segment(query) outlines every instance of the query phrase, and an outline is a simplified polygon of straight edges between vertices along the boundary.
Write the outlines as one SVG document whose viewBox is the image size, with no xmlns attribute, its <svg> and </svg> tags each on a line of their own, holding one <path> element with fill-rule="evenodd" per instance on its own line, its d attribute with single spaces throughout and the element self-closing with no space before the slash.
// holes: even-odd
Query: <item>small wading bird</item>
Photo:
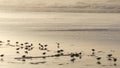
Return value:
<svg viewBox="0 0 120 68">
<path fill-rule="evenodd" d="M 95 49 L 92 49 L 92 55 L 90 56 L 95 56 Z"/>
<path fill-rule="evenodd" d="M 0 57 L 4 57 L 4 54 L 1 54 Z"/>
<path fill-rule="evenodd" d="M 118 58 L 113 58 L 114 64 L 115 67 L 117 64 L 116 65 L 117 59 Z"/>
<path fill-rule="evenodd" d="M 112 61 L 112 54 L 108 54 L 107 56 L 109 61 Z"/>
<path fill-rule="evenodd" d="M 97 64 L 101 64 L 100 59 L 101 61 L 101 57 L 99 57 L 95 58 L 98 60 L 97 63 Z"/>
<path fill-rule="evenodd" d="M 60 45 L 59 47 L 60 43 L 56 42 L 57 46 L 57 48 L 60 48 Z"/>
<path fill-rule="evenodd" d="M 77 59 L 74 58 L 73 57 L 70 61 L 74 63 L 74 61 Z"/>
</svg>

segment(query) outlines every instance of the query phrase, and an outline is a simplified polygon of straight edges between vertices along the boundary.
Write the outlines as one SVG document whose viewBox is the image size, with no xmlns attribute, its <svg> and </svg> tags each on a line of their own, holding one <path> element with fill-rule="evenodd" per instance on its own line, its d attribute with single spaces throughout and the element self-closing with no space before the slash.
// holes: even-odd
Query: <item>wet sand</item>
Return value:
<svg viewBox="0 0 120 68">
<path fill-rule="evenodd" d="M 119 28 L 119 24 L 120 18 L 119 20 L 120 15 L 119 14 L 115 14 L 109 13 L 108 14 L 104 13 L 99 14 L 95 13 L 62 13 L 50 12 L 46 13 L 46 12 L 41 13 L 31 12 L 27 13 L 21 12 L 23 13 L 1 13 L 0 20 L 0 41 L 1 39 L 0 46 L 0 67 L 5 68 L 23 68 L 21 67 L 37 68 L 41 67 L 42 68 L 53 68 L 101 68 L 113 68 L 120 67 L 120 57 L 119 52 L 120 48 L 119 43 L 120 45 L 120 39 L 119 32 L 120 34 Z M 92 29 L 87 29 L 90 28 Z M 110 30 L 113 29 L 115 30 Z"/>
<path fill-rule="evenodd" d="M 0 58 L 1 66 L 2 66 L 6 68 L 10 66 L 13 67 L 15 64 L 15 67 L 13 68 L 16 68 L 16 66 L 22 67 L 26 66 L 28 67 L 30 66 L 31 68 L 33 67 L 37 68 L 37 66 L 43 67 L 47 65 L 51 67 L 51 68 L 55 66 L 55 67 L 57 66 L 58 68 L 65 67 L 70 67 L 70 68 L 74 67 L 78 68 L 79 67 L 88 68 L 101 67 L 106 68 L 110 67 L 111 68 L 115 68 L 120 66 L 120 57 L 118 51 L 114 50 L 110 50 L 106 51 L 94 49 L 86 50 L 78 50 L 74 48 L 74 51 L 70 50 L 70 51 L 68 50 L 72 48 L 71 47 L 65 48 L 63 47 L 65 46 L 60 44 L 62 43 L 57 42 L 54 44 L 54 48 L 56 49 L 52 49 L 49 45 L 50 44 L 44 44 L 38 43 L 38 45 L 34 45 L 33 43 L 29 42 L 13 42 L 16 44 L 11 44 L 14 43 L 10 40 L 6 40 L 8 41 L 1 41 L 0 51 L 1 49 Z M 75 47 L 74 45 L 73 47 Z"/>
</svg>

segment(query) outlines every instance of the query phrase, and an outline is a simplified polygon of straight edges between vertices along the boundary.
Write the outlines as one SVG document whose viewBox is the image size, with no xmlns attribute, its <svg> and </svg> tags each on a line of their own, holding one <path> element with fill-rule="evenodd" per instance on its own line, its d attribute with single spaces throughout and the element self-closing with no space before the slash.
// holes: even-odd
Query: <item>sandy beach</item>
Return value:
<svg viewBox="0 0 120 68">
<path fill-rule="evenodd" d="M 120 39 L 119 32 L 120 34 L 119 27 L 119 21 L 120 14 L 118 13 L 76 13 L 56 12 L 5 12 L 1 12 L 0 21 L 0 67 L 3 68 L 20 68 L 24 67 L 35 68 L 64 68 L 112 68 L 119 68 L 120 66 L 120 57 L 119 52 L 120 48 L 119 43 L 120 45 Z"/>
<path fill-rule="evenodd" d="M 22 43 L 18 42 L 13 42 L 16 44 L 11 44 L 12 41 L 11 40 L 7 40 L 7 42 L 2 43 L 1 47 L 0 45 L 0 50 L 1 52 L 0 57 L 1 67 L 10 68 L 20 68 L 26 66 L 24 67 L 36 68 L 40 67 L 44 67 L 46 68 L 48 65 L 50 68 L 54 67 L 61 68 L 69 67 L 70 68 L 74 67 L 77 68 L 81 67 L 84 68 L 97 68 L 95 67 L 102 68 L 115 68 L 120 66 L 120 62 L 119 61 L 120 57 L 119 54 L 119 50 L 117 49 L 111 49 L 113 50 L 108 49 L 104 50 L 106 49 L 101 50 L 97 49 L 88 49 L 90 48 L 85 49 L 81 49 L 81 47 L 71 46 L 64 46 L 57 42 L 53 45 L 44 44 L 38 43 L 38 45 L 34 45 L 33 43 L 27 42 Z M 51 47 L 54 46 L 54 48 Z"/>
</svg>

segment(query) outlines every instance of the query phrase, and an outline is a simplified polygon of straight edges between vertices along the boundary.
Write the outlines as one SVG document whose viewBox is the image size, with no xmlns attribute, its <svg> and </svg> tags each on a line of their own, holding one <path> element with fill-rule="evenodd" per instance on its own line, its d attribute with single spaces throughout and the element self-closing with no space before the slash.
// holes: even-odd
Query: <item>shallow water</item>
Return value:
<svg viewBox="0 0 120 68">
<path fill-rule="evenodd" d="M 120 41 L 119 43 L 120 39 L 119 33 L 120 33 L 119 29 L 120 23 L 119 25 L 120 19 L 120 14 L 118 13 L 72 13 L 66 13 L 46 12 L 4 12 L 6 13 L 1 12 L 0 15 L 0 40 L 2 40 L 6 42 L 6 40 L 11 40 L 11 44 L 15 44 L 16 41 L 18 41 L 22 43 L 26 42 L 30 42 L 34 44 L 35 48 L 37 48 L 37 46 L 39 42 L 43 44 L 48 44 L 50 49 L 52 50 L 56 50 L 56 42 L 59 42 L 61 46 L 67 53 L 70 52 L 74 51 L 75 52 L 80 51 L 84 51 L 86 55 L 87 54 L 90 54 L 91 49 L 94 48 L 99 51 L 105 51 L 105 54 L 100 54 L 105 57 L 103 58 L 107 57 L 105 55 L 112 52 L 111 51 L 111 50 L 115 50 L 114 56 L 119 57 L 120 57 L 119 54 L 120 45 L 119 47 Z M 15 53 L 15 48 L 7 47 L 2 46 L 0 49 L 1 51 L 0 53 L 5 53 L 6 55 L 4 59 L 4 62 L 1 62 L 1 66 L 0 67 L 9 68 L 28 67 L 35 68 L 42 67 L 47 68 L 48 65 L 51 68 L 57 67 L 58 68 L 64 68 L 62 67 L 69 68 L 73 68 L 73 67 L 77 68 L 81 67 L 86 68 L 101 68 L 101 66 L 96 64 L 96 60 L 92 58 L 90 58 L 86 56 L 85 57 L 84 59 L 74 62 L 76 63 L 71 63 L 69 60 L 69 58 L 63 57 L 55 59 L 44 59 L 46 60 L 41 59 L 35 60 L 37 59 L 31 60 L 29 60 L 24 63 L 24 62 L 19 61 L 12 59 L 15 57 L 21 56 L 21 54 L 19 55 Z M 48 61 L 46 62 L 48 63 L 35 65 L 29 64 L 29 62 L 35 61 L 35 62 L 39 60 L 42 61 Z M 111 66 L 109 65 L 110 63 L 106 61 L 105 60 L 105 65 L 104 67 L 104 63 L 102 67 L 109 68 L 113 68 L 116 66 Z M 38 49 L 34 49 L 31 53 L 31 55 L 37 55 L 40 53 L 36 50 Z M 87 61 L 89 60 L 93 60 L 93 63 Z M 120 61 L 119 63 L 118 67 L 120 65 Z"/>
</svg>

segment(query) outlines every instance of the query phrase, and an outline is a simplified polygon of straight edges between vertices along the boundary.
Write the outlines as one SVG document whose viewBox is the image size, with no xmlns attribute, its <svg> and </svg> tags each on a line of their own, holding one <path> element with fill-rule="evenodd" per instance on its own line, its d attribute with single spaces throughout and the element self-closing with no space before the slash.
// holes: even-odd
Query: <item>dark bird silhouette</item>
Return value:
<svg viewBox="0 0 120 68">
<path fill-rule="evenodd" d="M 23 55 L 22 58 L 25 58 L 26 56 L 27 55 Z"/>
<path fill-rule="evenodd" d="M 27 60 L 23 59 L 21 60 L 25 62 Z"/>
<path fill-rule="evenodd" d="M 18 54 L 19 54 L 19 51 L 15 52 Z"/>
<path fill-rule="evenodd" d="M 44 48 L 44 50 L 47 50 L 47 48 Z"/>
<path fill-rule="evenodd" d="M 4 54 L 1 54 L 0 57 L 4 57 Z"/>
<path fill-rule="evenodd" d="M 71 52 L 70 57 L 74 57 L 75 56 L 73 52 L 72 54 Z"/>
<path fill-rule="evenodd" d="M 58 54 L 53 55 L 56 57 L 60 57 L 62 55 Z"/>
<path fill-rule="evenodd" d="M 41 53 L 44 55 L 47 53 L 45 52 Z"/>
<path fill-rule="evenodd" d="M 19 50 L 21 48 L 16 48 L 16 50 Z"/>
<path fill-rule="evenodd" d="M 62 49 L 59 51 L 64 52 L 64 50 Z"/>
<path fill-rule="evenodd" d="M 22 46 L 25 44 L 20 44 Z"/>
<path fill-rule="evenodd" d="M 70 61 L 74 63 L 74 61 L 77 59 L 74 58 L 73 57 Z"/>
<path fill-rule="evenodd" d="M 112 61 L 112 54 L 108 54 L 107 57 L 109 61 Z"/>
<path fill-rule="evenodd" d="M 115 64 L 114 62 L 114 66 L 117 66 L 116 62 Z"/>
<path fill-rule="evenodd" d="M 33 46 L 32 42 L 31 45 L 32 46 Z"/>
<path fill-rule="evenodd" d="M 7 45 L 11 46 L 10 45 L 10 40 L 7 40 Z"/>
<path fill-rule="evenodd" d="M 82 56 L 79 56 L 79 59 L 82 59 Z"/>
<path fill-rule="evenodd" d="M 59 50 L 57 50 L 57 53 L 61 53 L 61 51 Z"/>
<path fill-rule="evenodd" d="M 23 43 L 26 44 L 30 44 L 27 42 Z"/>
<path fill-rule="evenodd" d="M 0 43 L 3 43 L 3 41 L 0 41 Z"/>
<path fill-rule="evenodd" d="M 90 56 L 95 56 L 95 49 L 92 49 L 92 55 Z"/>
<path fill-rule="evenodd" d="M 45 46 L 41 45 L 39 46 L 43 48 Z"/>
<path fill-rule="evenodd" d="M 96 49 L 92 49 L 93 53 L 95 50 Z"/>
<path fill-rule="evenodd" d="M 0 45 L 1 45 L 5 42 L 2 41 L 0 41 Z"/>
<path fill-rule="evenodd" d="M 101 64 L 100 60 L 99 62 L 98 60 L 97 64 Z"/>
<path fill-rule="evenodd" d="M 22 49 L 25 48 L 21 46 L 20 48 Z"/>
<path fill-rule="evenodd" d="M 116 61 L 117 63 L 117 58 L 113 58 L 114 64 L 114 66 L 117 66 Z"/>
<path fill-rule="evenodd" d="M 26 54 L 28 54 L 28 51 L 25 51 Z"/>
<path fill-rule="evenodd" d="M 45 56 L 41 57 L 44 59 L 47 57 Z"/>
<path fill-rule="evenodd" d="M 74 54 L 75 57 L 79 57 L 79 54 L 77 53 Z"/>
<path fill-rule="evenodd" d="M 113 61 L 116 62 L 117 60 L 117 58 L 113 58 Z"/>
<path fill-rule="evenodd" d="M 10 40 L 7 40 L 7 42 L 10 42 Z"/>
<path fill-rule="evenodd" d="M 109 61 L 112 61 L 112 58 L 108 58 Z"/>
<path fill-rule="evenodd" d="M 28 47 L 25 47 L 25 50 L 28 50 Z"/>
<path fill-rule="evenodd" d="M 43 46 L 45 47 L 49 46 L 47 45 L 47 44 Z"/>
<path fill-rule="evenodd" d="M 60 47 L 59 45 L 61 44 L 56 42 L 57 46 L 57 48 L 61 48 Z"/>
<path fill-rule="evenodd" d="M 17 45 L 19 42 L 16 42 Z"/>
<path fill-rule="evenodd" d="M 41 45 L 41 43 L 37 44 L 40 45 Z"/>
<path fill-rule="evenodd" d="M 2 57 L 0 60 L 1 61 L 3 62 L 4 60 Z"/>
<path fill-rule="evenodd" d="M 34 47 L 29 48 L 32 50 L 33 50 Z"/>
<path fill-rule="evenodd" d="M 82 55 L 82 52 L 78 53 L 81 55 Z"/>
<path fill-rule="evenodd" d="M 106 56 L 111 57 L 112 57 L 112 54 L 109 54 Z"/>
<path fill-rule="evenodd" d="M 99 61 L 100 59 L 101 61 L 101 57 L 100 57 L 95 58 Z"/>
<path fill-rule="evenodd" d="M 60 55 L 64 55 L 64 53 L 60 53 Z"/>
</svg>

